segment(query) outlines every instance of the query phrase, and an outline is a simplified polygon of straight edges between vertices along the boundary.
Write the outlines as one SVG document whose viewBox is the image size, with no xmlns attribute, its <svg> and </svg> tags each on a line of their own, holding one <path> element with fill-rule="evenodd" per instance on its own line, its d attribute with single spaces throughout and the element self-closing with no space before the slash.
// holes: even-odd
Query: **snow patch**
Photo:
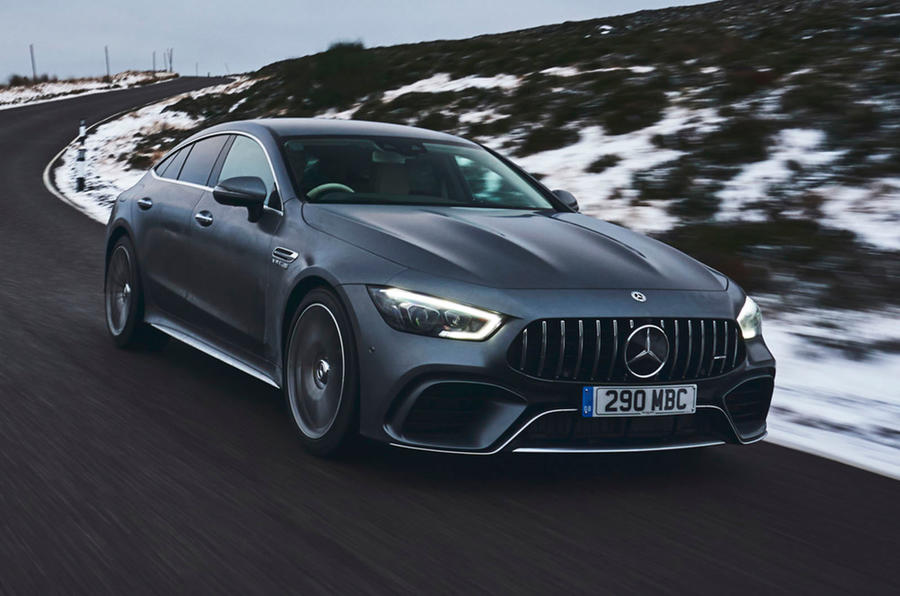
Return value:
<svg viewBox="0 0 900 596">
<path fill-rule="evenodd" d="M 398 88 L 384 92 L 382 98 L 383 102 L 390 102 L 402 95 L 409 93 L 425 93 L 456 92 L 471 88 L 489 89 L 494 88 L 509 90 L 516 88 L 520 84 L 521 78 L 515 75 L 501 74 L 491 77 L 469 76 L 453 80 L 448 73 L 439 73 L 432 76 Z"/>
<path fill-rule="evenodd" d="M 616 71 L 627 70 L 636 74 L 644 74 L 655 71 L 656 67 L 652 66 L 640 66 L 634 66 L 624 67 L 620 66 L 599 68 L 587 70 L 581 70 L 573 66 L 555 67 L 547 68 L 539 72 L 546 75 L 564 77 L 571 77 L 604 72 L 612 72 Z"/>
<path fill-rule="evenodd" d="M 769 159 L 747 165 L 739 174 L 725 183 L 724 188 L 716 195 L 722 200 L 716 218 L 723 221 L 736 220 L 765 220 L 767 215 L 753 205 L 767 200 L 770 187 L 790 183 L 795 180 L 805 185 L 809 192 L 819 194 L 825 198 L 821 208 L 826 217 L 820 222 L 836 228 L 847 229 L 857 234 L 863 241 L 883 249 L 896 250 L 900 248 L 900 178 L 887 178 L 874 180 L 862 186 L 845 186 L 827 183 L 832 174 L 825 168 L 842 155 L 843 151 L 825 151 L 820 149 L 826 137 L 823 131 L 812 129 L 786 129 L 777 134 L 775 146 L 769 150 Z M 791 162 L 800 165 L 800 173 L 790 169 Z"/>
<path fill-rule="evenodd" d="M 823 151 L 818 149 L 825 139 L 824 131 L 811 129 L 784 129 L 777 134 L 775 146 L 769 152 L 769 159 L 749 164 L 736 176 L 727 182 L 717 196 L 722 200 L 717 218 L 721 220 L 750 219 L 765 219 L 765 214 L 748 212 L 748 206 L 754 203 L 766 200 L 769 186 L 787 182 L 795 174 L 789 165 L 792 161 L 803 167 L 824 166 L 838 158 L 842 152 L 838 151 Z M 823 173 L 812 172 L 803 174 L 806 180 L 817 177 L 824 181 L 828 177 Z"/>
<path fill-rule="evenodd" d="M 797 312 L 767 317 L 763 336 L 778 362 L 776 388 L 768 421 L 770 441 L 811 452 L 900 479 L 900 390 L 895 383 L 900 378 L 900 353 L 872 352 L 855 359 L 840 350 L 823 345 L 815 340 L 830 342 L 839 337 L 844 342 L 870 346 L 878 342 L 900 342 L 900 308 L 881 312 L 861 312 L 825 310 Z"/>
<path fill-rule="evenodd" d="M 709 131 L 723 119 L 712 108 L 694 109 L 681 106 L 669 106 L 659 122 L 640 130 L 618 135 L 607 135 L 600 126 L 583 128 L 578 143 L 562 148 L 538 153 L 516 159 L 526 170 L 544 175 L 543 183 L 553 188 L 567 189 L 577 197 L 583 213 L 619 223 L 642 232 L 666 231 L 677 224 L 677 219 L 667 212 L 667 201 L 643 201 L 632 185 L 634 173 L 652 168 L 681 156 L 683 152 L 658 148 L 652 142 L 653 136 L 671 134 L 687 126 Z M 621 161 L 599 173 L 587 172 L 588 167 L 597 159 L 608 154 L 617 155 Z M 491 139 L 487 144 L 501 146 L 506 138 Z"/>
<path fill-rule="evenodd" d="M 332 108 L 322 113 L 317 115 L 317 117 L 334 119 L 347 120 L 352 119 L 354 114 L 361 107 L 361 103 L 356 105 L 346 110 L 338 111 Z"/>
<path fill-rule="evenodd" d="M 828 225 L 849 230 L 857 234 L 860 240 L 880 248 L 891 250 L 900 250 L 900 178 L 884 178 L 860 187 L 851 187 L 836 185 L 827 185 L 819 187 L 815 190 L 827 198 L 822 207 Z"/>
<path fill-rule="evenodd" d="M 540 71 L 541 74 L 552 76 L 567 77 L 575 77 L 584 73 L 576 67 L 568 66 L 564 66 L 562 67 L 551 67 Z"/>
<path fill-rule="evenodd" d="M 235 111 L 242 105 L 246 102 L 248 98 L 246 97 L 245 97 L 240 99 L 231 106 L 228 111 L 229 113 L 233 113 Z"/>
<path fill-rule="evenodd" d="M 493 109 L 487 109 L 485 110 L 473 111 L 464 113 L 459 116 L 459 121 L 464 124 L 485 123 L 490 123 L 508 116 Z"/>
</svg>

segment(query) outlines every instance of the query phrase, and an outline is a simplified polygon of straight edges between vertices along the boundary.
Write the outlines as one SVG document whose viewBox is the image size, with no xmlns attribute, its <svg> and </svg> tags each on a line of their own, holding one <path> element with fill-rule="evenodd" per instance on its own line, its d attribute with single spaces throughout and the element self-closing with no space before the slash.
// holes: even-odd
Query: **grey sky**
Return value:
<svg viewBox="0 0 900 596">
<path fill-rule="evenodd" d="M 367 46 L 463 37 L 572 20 L 581 20 L 679 4 L 697 4 L 699 0 L 321 0 L 314 2 L 294 0 L 148 0 L 137 2 L 126 0 L 0 0 L 0 82 L 12 73 L 31 74 L 27 45 L 34 42 L 38 71 L 63 77 L 101 74 L 105 71 L 103 45 L 110 47 L 111 69 L 115 72 L 131 68 L 150 69 L 153 49 L 160 65 L 162 49 L 173 46 L 175 69 L 183 74 L 193 74 L 198 61 L 200 73 L 222 74 L 227 63 L 232 72 L 253 70 L 277 60 L 318 52 L 337 39 L 362 39 Z"/>
</svg>

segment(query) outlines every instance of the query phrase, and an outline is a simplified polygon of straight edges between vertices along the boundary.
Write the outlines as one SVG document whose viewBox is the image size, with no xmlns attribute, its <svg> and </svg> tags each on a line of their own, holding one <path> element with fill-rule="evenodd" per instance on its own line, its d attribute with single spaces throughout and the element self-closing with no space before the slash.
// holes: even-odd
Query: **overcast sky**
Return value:
<svg viewBox="0 0 900 596">
<path fill-rule="evenodd" d="M 4 81 L 12 73 L 31 74 L 28 44 L 34 43 L 38 71 L 63 77 L 104 74 L 104 44 L 109 46 L 112 71 L 151 68 L 152 52 L 157 51 L 157 65 L 161 65 L 163 48 L 173 47 L 175 70 L 185 75 L 194 74 L 196 62 L 201 73 L 221 74 L 227 64 L 231 72 L 250 71 L 277 60 L 323 51 L 333 40 L 361 40 L 368 46 L 464 37 L 573 20 L 580 20 L 681 4 L 697 4 L 699 0 L 319 0 L 315 2 L 301 0 L 141 0 L 0 0 L 0 80 Z"/>
</svg>

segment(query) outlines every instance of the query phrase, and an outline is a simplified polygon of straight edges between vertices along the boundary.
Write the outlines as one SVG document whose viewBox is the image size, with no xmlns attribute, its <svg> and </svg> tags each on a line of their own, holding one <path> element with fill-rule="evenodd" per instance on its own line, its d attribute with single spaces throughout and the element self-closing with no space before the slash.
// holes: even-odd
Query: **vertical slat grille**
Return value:
<svg viewBox="0 0 900 596">
<path fill-rule="evenodd" d="M 540 319 L 528 325 L 513 342 L 509 349 L 508 360 L 513 368 L 530 376 L 552 380 L 584 382 L 614 382 L 631 380 L 644 382 L 693 380 L 721 375 L 737 368 L 745 360 L 745 349 L 738 327 L 733 321 L 718 319 L 677 319 L 611 318 L 583 319 Z M 624 362 L 625 344 L 633 330 L 648 324 L 655 325 L 665 332 L 669 342 L 669 351 L 666 363 L 658 374 L 649 379 L 639 379 L 630 373 Z"/>
</svg>

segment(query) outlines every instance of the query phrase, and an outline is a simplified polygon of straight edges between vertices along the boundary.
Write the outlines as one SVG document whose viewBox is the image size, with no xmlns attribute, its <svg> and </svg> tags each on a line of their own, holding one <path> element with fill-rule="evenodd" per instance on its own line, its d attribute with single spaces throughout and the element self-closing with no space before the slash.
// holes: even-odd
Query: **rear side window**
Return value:
<svg viewBox="0 0 900 596">
<path fill-rule="evenodd" d="M 187 156 L 190 151 L 190 147 L 185 147 L 168 157 L 156 167 L 156 173 L 161 177 L 172 179 L 177 179 L 178 175 Z"/>
<path fill-rule="evenodd" d="M 227 139 L 227 135 L 217 135 L 194 143 L 177 180 L 185 182 L 206 186 L 213 167 Z"/>
</svg>

